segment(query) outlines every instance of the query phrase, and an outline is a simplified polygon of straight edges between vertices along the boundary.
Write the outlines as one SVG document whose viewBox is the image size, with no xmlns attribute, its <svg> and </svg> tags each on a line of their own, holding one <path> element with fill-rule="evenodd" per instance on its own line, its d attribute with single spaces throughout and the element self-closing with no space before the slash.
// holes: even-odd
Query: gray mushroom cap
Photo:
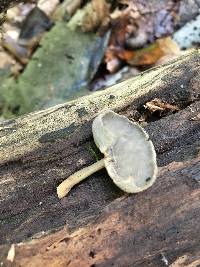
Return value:
<svg viewBox="0 0 200 267">
<path fill-rule="evenodd" d="M 110 110 L 107 110 L 95 118 L 93 122 L 92 128 L 94 140 L 97 146 L 104 155 L 105 166 L 109 175 L 113 180 L 116 185 L 124 191 L 130 193 L 136 193 L 144 190 L 150 187 L 155 181 L 157 172 L 156 153 L 153 144 L 145 130 L 136 122 L 132 122 L 125 117 L 117 114 Z"/>
</svg>

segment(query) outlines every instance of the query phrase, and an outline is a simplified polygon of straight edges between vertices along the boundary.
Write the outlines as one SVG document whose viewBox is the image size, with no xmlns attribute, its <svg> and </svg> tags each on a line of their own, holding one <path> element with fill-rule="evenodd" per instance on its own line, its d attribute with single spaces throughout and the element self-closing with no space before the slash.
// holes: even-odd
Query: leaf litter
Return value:
<svg viewBox="0 0 200 267">
<path fill-rule="evenodd" d="M 0 93 L 0 110 L 2 118 L 7 118 L 22 114 L 67 101 L 100 89 L 104 89 L 118 82 L 133 76 L 144 70 L 167 62 L 181 55 L 184 49 L 199 46 L 199 37 L 197 24 L 199 19 L 197 8 L 191 1 L 175 1 L 120 0 L 116 1 L 96 0 L 85 1 L 81 0 L 66 0 L 61 2 L 57 0 L 51 0 L 28 1 L 19 3 L 23 1 L 5 1 L 0 10 L 3 18 L 6 11 L 6 21 L 3 25 L 4 34 L 1 43 L 0 59 L 3 63 L 0 67 L 1 78 Z M 177 108 L 153 99 L 150 103 L 146 103 L 146 109 L 152 112 L 176 111 Z M 84 71 L 79 71 L 80 65 Z M 189 41 L 186 42 L 187 36 Z"/>
</svg>

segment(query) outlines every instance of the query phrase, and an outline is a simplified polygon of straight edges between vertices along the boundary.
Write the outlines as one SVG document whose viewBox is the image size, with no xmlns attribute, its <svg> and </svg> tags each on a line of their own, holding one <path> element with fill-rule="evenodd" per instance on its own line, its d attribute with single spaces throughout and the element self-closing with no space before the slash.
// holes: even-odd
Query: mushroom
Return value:
<svg viewBox="0 0 200 267">
<path fill-rule="evenodd" d="M 151 186 L 155 181 L 157 172 L 156 153 L 153 144 L 145 130 L 136 122 L 132 122 L 124 116 L 119 115 L 110 110 L 106 110 L 98 115 L 94 120 L 92 125 L 92 129 L 94 140 L 97 146 L 104 155 L 104 158 L 91 165 L 80 170 L 63 181 L 57 188 L 57 193 L 59 198 L 63 198 L 71 189 L 75 185 L 95 172 L 105 167 L 109 175 L 117 186 L 124 191 L 130 193 L 136 193 L 145 190 Z"/>
</svg>

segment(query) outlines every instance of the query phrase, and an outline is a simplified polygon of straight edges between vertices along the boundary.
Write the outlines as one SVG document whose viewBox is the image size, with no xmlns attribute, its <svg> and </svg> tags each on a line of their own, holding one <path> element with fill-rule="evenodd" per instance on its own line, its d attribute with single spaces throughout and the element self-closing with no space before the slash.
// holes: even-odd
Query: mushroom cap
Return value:
<svg viewBox="0 0 200 267">
<path fill-rule="evenodd" d="M 117 114 L 111 110 L 107 110 L 101 113 L 94 119 L 92 127 L 94 140 L 97 146 L 104 155 L 105 166 L 109 175 L 117 186 L 127 193 L 136 193 L 144 190 L 150 187 L 155 181 L 157 172 L 156 153 L 153 144 L 145 130 L 136 122 L 132 122 L 125 117 Z"/>
</svg>

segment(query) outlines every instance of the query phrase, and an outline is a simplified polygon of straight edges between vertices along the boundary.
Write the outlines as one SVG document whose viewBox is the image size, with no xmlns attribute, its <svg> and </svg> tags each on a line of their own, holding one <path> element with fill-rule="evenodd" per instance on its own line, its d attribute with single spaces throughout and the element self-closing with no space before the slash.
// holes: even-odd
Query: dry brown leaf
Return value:
<svg viewBox="0 0 200 267">
<path fill-rule="evenodd" d="M 158 43 L 162 50 L 164 54 L 156 63 L 156 65 L 158 65 L 166 63 L 170 60 L 174 59 L 182 53 L 179 47 L 176 42 L 171 39 L 171 37 L 166 37 L 168 38 L 165 38 L 157 40 Z"/>
<path fill-rule="evenodd" d="M 153 113 L 153 112 L 158 111 L 177 111 L 180 109 L 175 105 L 174 105 L 164 102 L 161 100 L 157 98 L 153 99 L 152 101 L 148 102 L 144 105 L 149 111 Z"/>
<path fill-rule="evenodd" d="M 125 61 L 129 64 L 134 66 L 153 65 L 157 63 L 161 58 L 163 59 L 159 63 L 164 63 L 176 56 L 179 50 L 177 45 L 172 40 L 166 39 L 161 39 L 161 43 L 155 41 L 158 38 L 171 34 L 174 30 L 174 26 L 179 5 L 174 3 L 170 0 L 166 3 L 162 1 L 158 1 L 158 3 L 149 1 L 118 0 L 120 4 L 124 5 L 122 9 L 116 9 L 110 16 L 112 20 L 113 30 L 112 29 L 111 39 L 105 59 L 107 65 L 107 69 L 109 70 L 108 66 L 110 61 L 116 62 L 115 58 Z M 147 47 L 148 43 L 154 42 L 154 43 Z"/>
<path fill-rule="evenodd" d="M 152 65 L 158 62 L 161 58 L 165 56 L 166 57 L 167 55 L 170 60 L 171 56 L 176 56 L 180 54 L 180 50 L 178 46 L 170 37 L 167 37 L 162 39 L 158 39 L 155 43 L 145 48 L 133 51 L 127 50 L 125 50 L 119 51 L 118 55 L 121 59 L 126 60 L 128 64 L 136 66 L 145 65 Z"/>
<path fill-rule="evenodd" d="M 121 60 L 119 56 L 118 55 L 119 52 L 124 46 L 127 36 L 131 32 L 132 32 L 136 29 L 133 25 L 130 30 L 130 28 L 128 12 L 130 12 L 127 9 L 123 11 L 119 11 L 117 8 L 111 15 L 112 20 L 113 19 L 112 23 L 113 27 L 110 39 L 109 45 L 106 51 L 105 56 L 105 61 L 107 69 L 109 72 L 113 73 L 117 71 L 121 65 Z"/>
<path fill-rule="evenodd" d="M 83 19 L 81 25 L 82 23 L 82 30 L 86 32 L 96 30 L 99 26 L 103 24 L 104 25 L 108 23 L 109 19 L 109 13 L 110 5 L 104 0 L 92 0 L 92 2 L 87 5 Z"/>
<path fill-rule="evenodd" d="M 155 42 L 157 42 L 159 46 L 162 50 L 165 55 L 167 55 L 171 54 L 176 55 L 180 53 L 180 49 L 178 45 L 177 46 L 176 42 L 171 39 L 171 37 L 167 37 L 165 38 L 159 39 Z"/>
</svg>

